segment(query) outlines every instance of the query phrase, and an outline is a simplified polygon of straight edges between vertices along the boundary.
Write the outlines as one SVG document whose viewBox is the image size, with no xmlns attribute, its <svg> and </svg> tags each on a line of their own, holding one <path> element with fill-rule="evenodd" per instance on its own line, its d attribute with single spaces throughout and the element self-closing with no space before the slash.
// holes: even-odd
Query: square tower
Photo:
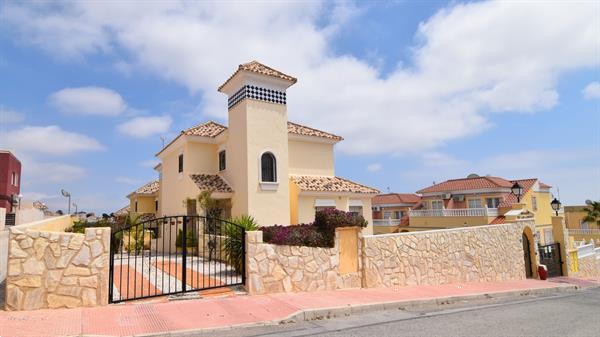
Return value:
<svg viewBox="0 0 600 337">
<path fill-rule="evenodd" d="M 260 225 L 289 224 L 290 216 L 288 157 L 288 123 L 286 101 L 286 89 L 297 82 L 295 78 L 266 66 L 256 61 L 240 65 L 238 69 L 218 90 L 228 96 L 228 112 L 229 122 L 227 147 L 228 159 L 232 169 L 226 173 L 226 178 L 234 187 L 232 215 L 246 214 L 253 215 Z"/>
</svg>

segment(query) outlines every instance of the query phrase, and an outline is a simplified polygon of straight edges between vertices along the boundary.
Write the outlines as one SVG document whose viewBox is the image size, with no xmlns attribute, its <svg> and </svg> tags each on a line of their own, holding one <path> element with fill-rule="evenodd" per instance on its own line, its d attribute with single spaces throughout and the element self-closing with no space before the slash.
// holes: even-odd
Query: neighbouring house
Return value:
<svg viewBox="0 0 600 337">
<path fill-rule="evenodd" d="M 422 189 L 416 192 L 422 197 L 421 209 L 409 211 L 409 230 L 420 230 L 436 228 L 448 228 L 505 223 L 507 216 L 517 202 L 517 196 L 511 192 L 511 188 L 516 181 L 523 189 L 519 202 L 525 210 L 533 214 L 536 227 L 536 236 L 542 244 L 553 242 L 552 231 L 552 215 L 550 186 L 536 178 L 528 179 L 508 180 L 500 177 L 486 176 L 480 176 L 473 174 L 465 178 L 448 180 Z"/>
<path fill-rule="evenodd" d="M 372 202 L 374 234 L 382 234 L 408 230 L 402 227 L 409 226 L 409 218 L 408 214 L 411 209 L 418 208 L 421 203 L 421 197 L 415 194 L 401 193 L 389 193 L 385 194 L 380 194 L 374 197 Z"/>
<path fill-rule="evenodd" d="M 159 197 L 159 180 L 154 180 L 145 184 L 129 194 L 127 197 L 131 203 L 127 207 L 127 212 L 129 212 L 136 216 L 143 216 L 151 215 L 158 216 L 160 204 Z M 124 212 L 124 209 L 122 209 L 114 213 Z"/>
<path fill-rule="evenodd" d="M 12 152 L 5 150 L 0 150 L 0 208 L 4 208 L 6 211 L 5 220 L 7 225 L 11 226 L 16 224 L 16 212 L 19 201 L 21 177 L 21 163 Z"/>
<path fill-rule="evenodd" d="M 587 214 L 585 209 L 592 206 L 584 205 L 577 205 L 575 206 L 564 206 L 564 214 L 566 227 L 569 233 L 569 236 L 575 241 L 581 241 L 590 242 L 590 240 L 594 240 L 596 242 L 600 242 L 600 226 L 595 223 L 590 223 L 584 220 Z"/>
<path fill-rule="evenodd" d="M 286 89 L 296 83 L 297 79 L 255 61 L 242 65 L 217 89 L 228 98 L 228 126 L 208 121 L 184 130 L 156 155 L 161 163 L 155 168 L 159 174 L 159 181 L 143 187 L 130 195 L 130 211 L 135 212 L 156 212 L 161 216 L 201 213 L 196 198 L 201 191 L 210 190 L 221 205 L 223 218 L 245 214 L 252 215 L 260 225 L 309 223 L 313 221 L 316 209 L 335 208 L 362 214 L 369 223 L 365 233 L 372 233 L 371 199 L 380 191 L 335 175 L 334 160 L 334 147 L 343 137 L 313 128 L 288 121 Z"/>
</svg>

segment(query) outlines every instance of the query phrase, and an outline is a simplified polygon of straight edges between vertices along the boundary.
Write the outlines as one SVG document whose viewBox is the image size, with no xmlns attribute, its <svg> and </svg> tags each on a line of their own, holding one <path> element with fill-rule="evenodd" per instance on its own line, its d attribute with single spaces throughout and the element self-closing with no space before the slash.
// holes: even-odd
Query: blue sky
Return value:
<svg viewBox="0 0 600 337">
<path fill-rule="evenodd" d="M 6 2 L 0 4 L 0 128 L 0 147 L 13 149 L 24 163 L 23 190 L 26 197 L 43 200 L 54 209 L 67 206 L 59 194 L 61 188 L 69 189 L 82 210 L 111 212 L 126 204 L 125 194 L 157 176 L 152 167 L 155 152 L 161 148 L 160 136 L 170 139 L 180 130 L 209 119 L 226 123 L 226 98 L 215 90 L 241 63 L 256 59 L 299 78 L 299 83 L 289 90 L 288 118 L 345 136 L 336 149 L 336 174 L 388 191 L 412 192 L 439 181 L 475 173 L 514 178 L 538 177 L 555 188 L 565 204 L 581 204 L 586 199 L 600 199 L 600 7 L 595 2 L 555 3 L 400 1 L 359 3 L 347 2 L 226 3 L 152 3 L 141 8 L 138 3 L 107 4 L 90 2 L 45 4 Z"/>
</svg>

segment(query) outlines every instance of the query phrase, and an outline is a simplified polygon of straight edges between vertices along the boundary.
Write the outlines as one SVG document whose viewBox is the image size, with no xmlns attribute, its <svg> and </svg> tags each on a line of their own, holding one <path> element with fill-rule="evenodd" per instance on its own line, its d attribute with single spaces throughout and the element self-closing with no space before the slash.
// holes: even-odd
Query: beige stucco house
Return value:
<svg viewBox="0 0 600 337">
<path fill-rule="evenodd" d="M 372 232 L 371 198 L 377 194 L 378 190 L 335 176 L 334 159 L 334 147 L 343 137 L 288 121 L 286 101 L 286 89 L 297 82 L 295 78 L 254 61 L 239 66 L 236 72 L 217 89 L 228 97 L 228 126 L 209 121 L 184 130 L 157 154 L 160 163 L 156 168 L 159 174 L 157 197 L 157 216 L 201 213 L 194 200 L 202 190 L 213 190 L 213 197 L 220 200 L 225 210 L 223 217 L 251 214 L 261 225 L 280 224 L 284 225 L 313 222 L 316 209 L 332 207 L 342 210 L 361 213 L 371 225 L 364 232 Z"/>
</svg>

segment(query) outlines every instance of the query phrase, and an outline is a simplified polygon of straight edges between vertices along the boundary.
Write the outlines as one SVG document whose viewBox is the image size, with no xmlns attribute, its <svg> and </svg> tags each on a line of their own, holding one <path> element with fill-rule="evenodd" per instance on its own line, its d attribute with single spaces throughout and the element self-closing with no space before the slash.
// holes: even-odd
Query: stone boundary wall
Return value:
<svg viewBox="0 0 600 337">
<path fill-rule="evenodd" d="M 6 310 L 28 310 L 48 308 L 68 308 L 103 305 L 108 304 L 110 228 L 86 228 L 85 234 L 61 232 L 72 223 L 70 216 L 63 216 L 10 228 L 9 241 L 8 275 L 6 283 Z"/>
<path fill-rule="evenodd" d="M 525 279 L 525 269 L 522 236 L 525 224 L 516 223 L 514 224 L 482 226 L 466 228 L 381 235 L 364 237 L 363 251 L 364 287 L 392 287 L 418 285 L 433 285 L 462 282 L 489 282 Z"/>
<path fill-rule="evenodd" d="M 361 287 L 360 259 L 358 259 L 358 269 L 354 272 L 340 273 L 340 238 L 339 231 L 336 231 L 335 244 L 333 248 L 324 248 L 278 245 L 263 243 L 263 231 L 248 231 L 246 238 L 246 287 L 249 295 L 285 292 L 298 292 L 330 290 Z M 361 242 L 362 234 L 358 230 L 359 242 Z M 358 249 L 358 256 L 360 256 L 360 243 Z"/>
<path fill-rule="evenodd" d="M 592 244 L 589 245 L 578 247 L 577 251 L 577 267 L 578 271 L 571 275 L 570 276 L 585 278 L 600 278 L 600 247 L 596 247 Z"/>
</svg>

